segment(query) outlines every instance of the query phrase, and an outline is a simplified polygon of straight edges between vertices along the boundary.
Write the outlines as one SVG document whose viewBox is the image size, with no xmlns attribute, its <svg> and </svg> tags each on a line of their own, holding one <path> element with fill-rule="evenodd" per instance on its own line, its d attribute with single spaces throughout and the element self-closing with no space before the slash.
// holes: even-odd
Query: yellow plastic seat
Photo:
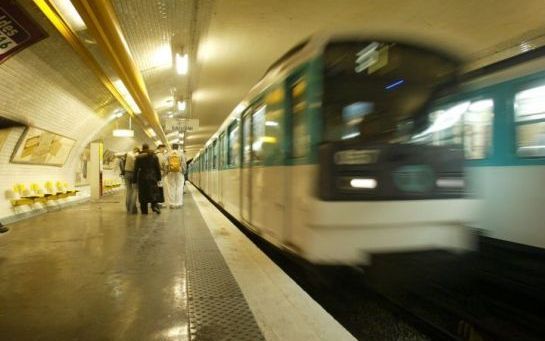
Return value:
<svg viewBox="0 0 545 341">
<path fill-rule="evenodd" d="M 45 202 L 47 199 L 43 190 L 38 184 L 34 183 L 33 182 L 30 186 L 30 190 L 29 191 L 30 195 L 34 196 L 34 201 L 37 202 Z"/>
<path fill-rule="evenodd" d="M 75 196 L 78 191 L 77 190 L 73 188 L 74 187 L 65 182 L 64 185 L 64 187 L 69 196 Z"/>
<path fill-rule="evenodd" d="M 6 191 L 6 199 L 8 199 L 12 205 L 13 206 L 17 206 L 30 205 L 34 203 L 34 201 L 32 197 L 26 197 L 25 194 L 26 188 L 24 184 L 18 184 L 14 185 L 13 190 L 10 190 Z"/>
</svg>

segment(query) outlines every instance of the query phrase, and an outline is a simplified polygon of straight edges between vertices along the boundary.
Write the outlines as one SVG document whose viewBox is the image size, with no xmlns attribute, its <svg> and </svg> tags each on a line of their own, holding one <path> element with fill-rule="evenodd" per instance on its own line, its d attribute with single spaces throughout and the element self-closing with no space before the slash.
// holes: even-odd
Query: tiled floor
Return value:
<svg viewBox="0 0 545 341">
<path fill-rule="evenodd" d="M 12 231 L 0 237 L 0 340 L 184 340 L 190 338 L 196 340 L 238 340 L 237 332 L 257 340 L 263 338 L 241 292 L 229 271 L 191 196 L 186 194 L 184 209 L 164 210 L 161 215 L 128 215 L 123 211 L 122 195 L 118 194 L 94 203 L 88 203 L 60 211 L 49 213 L 10 225 Z M 217 305 L 217 300 L 226 305 L 224 310 L 215 312 L 209 309 Z M 222 284 L 212 283 L 214 272 L 221 275 Z M 220 294 L 213 296 L 208 289 Z"/>
</svg>

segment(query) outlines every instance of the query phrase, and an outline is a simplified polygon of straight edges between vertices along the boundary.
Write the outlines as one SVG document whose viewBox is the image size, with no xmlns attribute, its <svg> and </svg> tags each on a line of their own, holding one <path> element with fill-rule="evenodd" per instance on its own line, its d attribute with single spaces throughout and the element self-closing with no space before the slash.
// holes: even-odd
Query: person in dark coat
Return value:
<svg viewBox="0 0 545 341">
<path fill-rule="evenodd" d="M 148 204 L 151 203 L 152 210 L 158 214 L 161 212 L 158 205 L 160 194 L 158 183 L 161 179 L 161 170 L 158 158 L 148 145 L 144 144 L 142 147 L 142 153 L 138 155 L 135 162 L 133 182 L 138 184 L 138 195 L 142 214 L 148 214 Z"/>
</svg>

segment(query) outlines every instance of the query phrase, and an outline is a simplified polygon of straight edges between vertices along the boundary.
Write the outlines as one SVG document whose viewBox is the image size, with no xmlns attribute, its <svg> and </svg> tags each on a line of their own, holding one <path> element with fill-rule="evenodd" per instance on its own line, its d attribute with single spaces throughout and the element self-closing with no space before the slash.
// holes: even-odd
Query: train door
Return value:
<svg viewBox="0 0 545 341">
<path fill-rule="evenodd" d="M 218 177 L 218 189 L 217 200 L 219 204 L 223 206 L 223 192 L 224 174 L 223 170 L 225 165 L 225 147 L 224 143 L 225 137 L 225 133 L 222 133 L 218 140 L 218 173 L 217 171 Z"/>
<path fill-rule="evenodd" d="M 251 110 L 247 110 L 242 117 L 242 160 L 241 183 L 241 216 L 244 221 L 249 224 L 251 223 L 251 202 L 252 198 L 251 175 L 251 150 L 252 146 L 251 125 L 251 118 L 252 120 Z"/>
<path fill-rule="evenodd" d="M 251 121 L 251 149 L 250 176 L 251 198 L 250 206 L 251 218 L 251 225 L 258 231 L 263 231 L 271 222 L 266 219 L 267 214 L 265 210 L 270 199 L 265 190 L 265 184 L 267 181 L 267 176 L 264 162 L 265 152 L 264 154 L 265 132 L 265 120 L 266 106 L 262 101 L 258 101 L 252 106 L 251 113 L 252 118 Z"/>
<path fill-rule="evenodd" d="M 214 198 L 216 202 L 219 200 L 219 193 L 220 176 L 219 172 L 220 150 L 220 141 L 218 137 L 214 143 Z"/>
<path fill-rule="evenodd" d="M 310 193 L 308 187 L 309 179 L 308 162 L 310 143 L 310 134 L 306 114 L 308 105 L 307 102 L 307 76 L 303 73 L 298 73 L 289 78 L 286 83 L 288 112 L 287 136 L 289 137 L 289 141 L 287 155 L 287 164 L 285 176 L 287 215 L 287 226 L 283 238 L 285 243 L 294 245 L 299 244 L 295 241 L 301 242 L 300 230 L 305 226 L 305 214 L 307 210 L 307 205 Z"/>
<path fill-rule="evenodd" d="M 285 118 L 285 96 L 284 83 L 268 90 L 263 100 L 255 108 L 252 121 L 253 127 L 253 155 L 254 159 L 252 165 L 252 222 L 266 238 L 276 243 L 282 243 L 286 231 L 286 190 L 285 183 L 286 179 L 285 152 L 285 144 L 286 140 L 284 136 Z"/>
</svg>

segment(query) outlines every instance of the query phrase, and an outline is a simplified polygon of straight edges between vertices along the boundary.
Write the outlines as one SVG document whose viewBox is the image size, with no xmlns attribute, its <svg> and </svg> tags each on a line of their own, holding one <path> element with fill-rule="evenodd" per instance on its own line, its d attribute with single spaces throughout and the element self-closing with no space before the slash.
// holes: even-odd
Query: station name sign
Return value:
<svg viewBox="0 0 545 341">
<path fill-rule="evenodd" d="M 166 128 L 169 130 L 175 130 L 187 132 L 194 132 L 198 130 L 199 124 L 199 120 L 197 119 L 186 119 L 188 118 L 180 119 L 176 119 L 172 118 L 174 119 L 168 119 L 166 122 Z"/>
<path fill-rule="evenodd" d="M 29 46 L 47 37 L 46 32 L 13 0 L 9 0 L 0 2 L 0 63 L 4 62 L 6 59 Z"/>
</svg>

